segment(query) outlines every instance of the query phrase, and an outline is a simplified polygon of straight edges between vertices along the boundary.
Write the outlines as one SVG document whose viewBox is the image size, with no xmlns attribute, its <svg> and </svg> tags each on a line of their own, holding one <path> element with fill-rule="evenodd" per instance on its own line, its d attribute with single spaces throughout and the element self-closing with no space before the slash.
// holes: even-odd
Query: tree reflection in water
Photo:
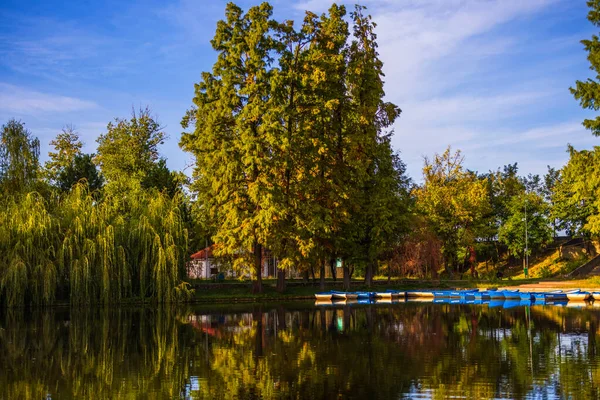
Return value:
<svg viewBox="0 0 600 400">
<path fill-rule="evenodd" d="M 290 306 L 252 306 L 214 310 L 177 308 L 135 309 L 40 310 L 29 313 L 21 309 L 0 311 L 0 398 L 149 398 L 327 398 L 395 398 L 408 397 L 445 398 L 451 396 L 471 398 L 599 398 L 598 310 L 539 306 L 508 309 L 456 305 L 414 304 L 328 307 L 297 304 Z"/>
</svg>

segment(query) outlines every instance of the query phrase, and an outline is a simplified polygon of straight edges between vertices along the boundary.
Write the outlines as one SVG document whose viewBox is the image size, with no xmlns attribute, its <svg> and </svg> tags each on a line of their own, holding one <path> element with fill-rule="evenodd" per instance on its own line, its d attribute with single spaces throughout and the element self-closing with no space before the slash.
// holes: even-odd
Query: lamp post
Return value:
<svg viewBox="0 0 600 400">
<path fill-rule="evenodd" d="M 524 274 L 525 278 L 528 278 L 528 233 L 527 212 L 527 197 L 525 199 L 525 261 Z M 527 191 L 526 194 L 527 195 Z"/>
</svg>

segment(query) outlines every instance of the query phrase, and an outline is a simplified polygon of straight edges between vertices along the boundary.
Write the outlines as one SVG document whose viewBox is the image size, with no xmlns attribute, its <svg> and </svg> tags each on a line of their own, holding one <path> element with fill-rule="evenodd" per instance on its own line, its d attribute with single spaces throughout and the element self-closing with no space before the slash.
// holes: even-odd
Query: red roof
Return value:
<svg viewBox="0 0 600 400">
<path fill-rule="evenodd" d="M 208 258 L 212 258 L 213 256 L 213 251 L 214 245 L 212 245 L 199 251 L 191 255 L 191 259 L 197 260 L 198 259 L 202 260 L 207 258 L 207 252 L 208 254 Z"/>
</svg>

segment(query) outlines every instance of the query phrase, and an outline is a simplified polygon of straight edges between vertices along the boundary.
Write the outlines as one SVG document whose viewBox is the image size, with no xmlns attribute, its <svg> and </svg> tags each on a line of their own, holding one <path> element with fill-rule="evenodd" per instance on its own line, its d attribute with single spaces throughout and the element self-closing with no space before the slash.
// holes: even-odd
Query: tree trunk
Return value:
<svg viewBox="0 0 600 400">
<path fill-rule="evenodd" d="M 319 270 L 320 278 L 320 290 L 324 291 L 325 289 L 325 267 L 326 259 L 324 259 L 320 264 L 320 272 Z"/>
<path fill-rule="evenodd" d="M 309 280 L 309 273 L 308 269 L 307 269 L 303 271 L 302 274 L 303 283 L 307 284 Z"/>
<path fill-rule="evenodd" d="M 285 270 L 280 268 L 277 268 L 277 285 L 276 290 L 281 293 L 285 291 Z"/>
<path fill-rule="evenodd" d="M 348 266 L 344 261 L 343 263 L 343 282 L 344 290 L 349 291 L 350 289 L 350 270 Z"/>
<path fill-rule="evenodd" d="M 335 258 L 331 258 L 330 263 L 330 268 L 332 276 L 334 282 L 336 282 L 336 260 Z"/>
<path fill-rule="evenodd" d="M 313 284 L 317 283 L 316 282 L 316 278 L 315 274 L 314 265 L 311 264 L 310 269 L 311 274 L 312 276 Z"/>
<path fill-rule="evenodd" d="M 254 267 L 256 276 L 253 285 L 253 293 L 262 293 L 263 289 L 262 284 L 262 245 L 258 244 L 255 244 L 254 249 Z"/>
<path fill-rule="evenodd" d="M 373 265 L 371 261 L 370 260 L 367 264 L 365 274 L 365 283 L 369 289 L 372 285 L 373 281 Z"/>
</svg>

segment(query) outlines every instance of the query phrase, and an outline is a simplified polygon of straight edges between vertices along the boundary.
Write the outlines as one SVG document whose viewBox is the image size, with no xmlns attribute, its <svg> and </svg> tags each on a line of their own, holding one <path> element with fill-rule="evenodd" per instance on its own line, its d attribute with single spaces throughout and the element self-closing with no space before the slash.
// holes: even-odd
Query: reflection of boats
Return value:
<svg viewBox="0 0 600 400">
<path fill-rule="evenodd" d="M 503 306 L 504 302 L 503 298 L 502 300 L 495 299 L 497 300 L 491 300 L 487 303 L 489 308 L 499 307 Z"/>
<path fill-rule="evenodd" d="M 334 303 L 330 300 L 317 300 L 315 303 L 315 305 L 321 306 L 326 305 L 331 305 Z"/>
<path fill-rule="evenodd" d="M 507 300 L 505 300 L 502 307 L 506 309 L 516 307 L 521 305 L 521 300 L 511 299 Z"/>
<path fill-rule="evenodd" d="M 390 297 L 386 297 L 388 298 L 377 298 L 376 301 L 377 304 L 392 304 L 393 302 L 392 298 Z"/>
<path fill-rule="evenodd" d="M 519 303 L 520 306 L 531 306 L 533 302 L 531 298 L 529 299 L 521 299 Z"/>
<path fill-rule="evenodd" d="M 434 298 L 432 297 L 409 297 L 405 300 L 408 302 L 409 302 L 430 303 L 434 301 Z"/>
<path fill-rule="evenodd" d="M 316 293 L 315 296 L 317 300 L 318 301 L 330 301 L 332 298 L 332 293 L 330 292 L 322 292 L 320 293 Z"/>
<path fill-rule="evenodd" d="M 572 308 L 583 308 L 587 307 L 589 303 L 588 303 L 585 301 L 573 301 L 569 300 L 566 305 L 567 307 Z"/>
<path fill-rule="evenodd" d="M 594 300 L 600 300 L 600 292 L 592 292 L 592 296 Z"/>
<path fill-rule="evenodd" d="M 580 289 L 576 289 L 578 290 L 574 290 L 566 292 L 566 294 L 567 298 L 571 301 L 585 301 L 591 299 L 592 295 L 588 292 L 581 291 Z"/>
</svg>

